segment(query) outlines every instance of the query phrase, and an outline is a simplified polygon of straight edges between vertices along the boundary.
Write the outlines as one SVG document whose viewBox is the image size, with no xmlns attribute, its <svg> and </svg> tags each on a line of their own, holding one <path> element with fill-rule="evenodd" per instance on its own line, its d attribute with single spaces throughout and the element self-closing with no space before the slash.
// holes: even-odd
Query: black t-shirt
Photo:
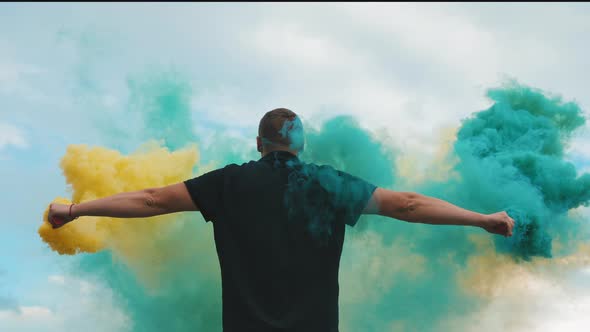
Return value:
<svg viewBox="0 0 590 332">
<path fill-rule="evenodd" d="M 284 331 L 327 332 L 338 331 L 338 271 L 346 224 L 353 226 L 357 221 L 376 187 L 356 177 L 328 166 L 303 163 L 293 154 L 277 150 L 258 160 L 239 165 L 232 164 L 184 182 L 206 221 L 213 221 L 215 240 L 222 276 L 223 328 L 225 332 L 242 331 L 264 332 L 269 331 Z"/>
</svg>

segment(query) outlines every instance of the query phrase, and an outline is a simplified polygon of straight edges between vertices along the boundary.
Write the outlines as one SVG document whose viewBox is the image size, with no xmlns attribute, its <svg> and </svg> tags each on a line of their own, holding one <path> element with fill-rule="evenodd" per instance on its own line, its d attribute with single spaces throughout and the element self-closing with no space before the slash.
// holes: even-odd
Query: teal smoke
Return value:
<svg viewBox="0 0 590 332">
<path fill-rule="evenodd" d="M 456 168 L 463 180 L 461 187 L 477 196 L 490 212 L 494 210 L 506 210 L 517 221 L 514 236 L 510 238 L 495 237 L 498 250 L 526 259 L 535 256 L 552 257 L 552 235 L 548 228 L 552 221 L 561 217 L 569 210 L 583 205 L 587 207 L 590 196 L 590 174 L 584 174 L 578 177 L 575 166 L 564 159 L 564 150 L 574 130 L 586 124 L 580 107 L 572 102 L 565 102 L 559 97 L 548 97 L 541 91 L 512 82 L 501 88 L 488 90 L 488 97 L 495 102 L 489 109 L 479 112 L 464 122 L 458 133 L 455 151 L 461 161 Z M 570 227 L 565 221 L 561 228 Z"/>
</svg>

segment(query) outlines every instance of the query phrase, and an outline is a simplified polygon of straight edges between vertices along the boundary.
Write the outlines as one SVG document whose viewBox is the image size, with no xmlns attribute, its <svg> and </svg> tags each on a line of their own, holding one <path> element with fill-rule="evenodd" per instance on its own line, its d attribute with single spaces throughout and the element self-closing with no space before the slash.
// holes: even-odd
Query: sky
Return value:
<svg viewBox="0 0 590 332">
<path fill-rule="evenodd" d="M 201 145 L 215 147 L 220 131 L 254 147 L 258 120 L 268 110 L 284 106 L 300 114 L 308 126 L 317 126 L 335 115 L 350 115 L 397 151 L 398 156 L 416 161 L 412 168 L 417 172 L 427 167 L 465 118 L 492 105 L 484 93 L 509 78 L 576 102 L 586 112 L 590 108 L 589 79 L 584 68 L 590 68 L 590 45 L 585 42 L 590 31 L 590 5 L 585 3 L 487 3 L 483 4 L 325 3 L 93 3 L 83 4 L 1 3 L 0 8 L 0 195 L 3 211 L 0 241 L 0 331 L 75 331 L 82 327 L 90 331 L 126 331 L 130 320 L 107 285 L 97 278 L 84 279 L 67 273 L 76 259 L 52 252 L 37 234 L 45 207 L 57 196 L 72 196 L 59 164 L 69 144 L 97 145 L 130 153 L 147 140 L 138 112 L 128 112 L 133 82 L 162 73 L 176 73 L 192 84 L 189 97 L 193 130 L 199 134 Z M 522 278 L 505 280 L 505 286 L 480 309 L 448 325 L 479 326 L 485 331 L 554 331 L 561 330 L 580 331 L 590 320 L 582 313 L 590 311 L 590 258 L 582 255 L 579 259 L 585 263 L 562 275 L 515 269 Z M 590 170 L 590 133 L 584 126 L 575 133 L 567 155 L 580 171 Z M 519 308 L 519 324 L 513 324 L 515 312 L 504 308 Z M 214 160 L 213 149 L 201 158 Z"/>
</svg>

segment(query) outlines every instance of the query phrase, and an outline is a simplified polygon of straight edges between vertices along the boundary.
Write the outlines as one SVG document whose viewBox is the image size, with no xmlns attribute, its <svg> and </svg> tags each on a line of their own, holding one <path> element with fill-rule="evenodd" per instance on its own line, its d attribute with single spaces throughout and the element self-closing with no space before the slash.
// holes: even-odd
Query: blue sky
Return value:
<svg viewBox="0 0 590 332">
<path fill-rule="evenodd" d="M 68 144 L 95 144 L 131 151 L 143 141 L 132 134 L 137 130 L 134 117 L 124 112 L 128 78 L 155 70 L 172 69 L 182 72 L 195 87 L 191 101 L 195 114 L 194 129 L 205 136 L 219 128 L 230 128 L 231 135 L 254 139 L 257 121 L 264 112 L 276 107 L 289 107 L 314 124 L 337 113 L 355 115 L 365 127 L 387 135 L 399 151 L 429 160 L 438 148 L 441 129 L 456 128 L 464 117 L 489 105 L 484 89 L 498 85 L 504 77 L 513 77 L 526 84 L 576 100 L 586 112 L 590 107 L 588 68 L 590 64 L 590 5 L 586 3 L 555 4 L 494 3 L 478 4 L 349 4 L 125 3 L 83 4 L 1 3 L 0 10 L 0 199 L 2 205 L 0 257 L 0 330 L 73 330 L 83 322 L 80 317 L 112 301 L 98 282 L 71 279 L 66 272 L 71 258 L 57 256 L 42 243 L 36 232 L 46 205 L 55 197 L 69 195 L 58 163 Z M 586 129 L 580 131 L 571 148 L 571 157 L 580 169 L 590 169 L 590 135 Z M 104 133 L 110 122 L 132 133 L 125 142 Z M 115 330 L 124 325 L 124 315 L 117 320 L 91 325 L 89 331 Z M 545 319 L 541 311 L 528 314 L 534 319 Z M 587 297 L 578 305 L 590 307 Z M 118 312 L 115 305 L 104 312 Z M 78 298 L 90 299 L 77 305 Z"/>
</svg>

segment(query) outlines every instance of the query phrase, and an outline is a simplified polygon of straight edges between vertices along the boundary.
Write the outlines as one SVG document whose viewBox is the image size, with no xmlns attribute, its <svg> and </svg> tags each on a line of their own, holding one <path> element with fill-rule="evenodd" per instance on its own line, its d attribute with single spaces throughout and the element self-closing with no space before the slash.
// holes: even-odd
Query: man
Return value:
<svg viewBox="0 0 590 332">
<path fill-rule="evenodd" d="M 213 221 L 215 241 L 222 274 L 223 331 L 297 331 L 314 332 L 338 331 L 338 271 L 346 224 L 354 226 L 361 214 L 377 214 L 405 221 L 443 225 L 477 226 L 493 233 L 511 237 L 514 221 L 504 212 L 486 215 L 463 209 L 442 200 L 410 192 L 397 192 L 377 187 L 363 180 L 330 167 L 303 163 L 297 157 L 303 146 L 303 128 L 297 115 L 288 109 L 280 108 L 266 113 L 260 122 L 257 147 L 262 159 L 240 165 L 232 164 L 187 181 L 164 187 L 125 193 L 73 205 L 50 204 L 49 219 L 55 229 L 80 216 L 103 216 L 125 218 L 147 217 L 183 211 L 200 211 L 206 221 Z"/>
</svg>

